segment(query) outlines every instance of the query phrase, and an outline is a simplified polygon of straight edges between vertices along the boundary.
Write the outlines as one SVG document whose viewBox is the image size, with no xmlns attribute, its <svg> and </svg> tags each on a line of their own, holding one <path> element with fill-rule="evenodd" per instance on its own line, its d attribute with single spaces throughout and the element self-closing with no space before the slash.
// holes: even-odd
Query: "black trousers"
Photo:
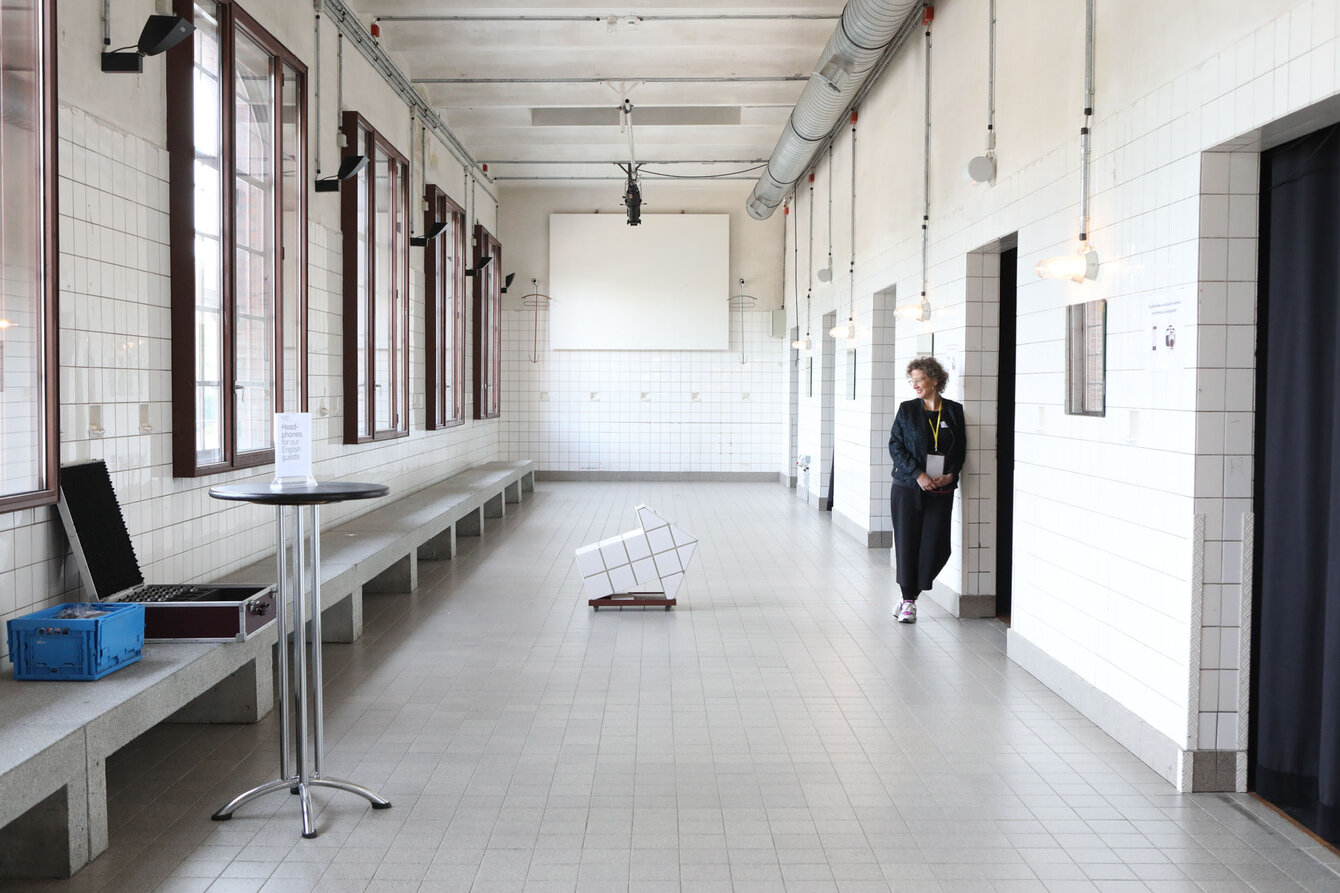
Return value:
<svg viewBox="0 0 1340 893">
<path fill-rule="evenodd" d="M 944 567 L 951 553 L 951 527 L 954 492 L 927 493 L 918 489 L 895 484 L 891 485 L 891 510 L 897 571 L 897 581 L 905 596 L 932 588 L 934 579 Z"/>
</svg>

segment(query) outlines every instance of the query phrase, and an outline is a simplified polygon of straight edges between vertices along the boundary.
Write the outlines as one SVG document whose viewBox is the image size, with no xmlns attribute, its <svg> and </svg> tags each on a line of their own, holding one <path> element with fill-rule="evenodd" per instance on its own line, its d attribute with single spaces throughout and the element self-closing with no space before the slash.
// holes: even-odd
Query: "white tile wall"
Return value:
<svg viewBox="0 0 1340 893">
<path fill-rule="evenodd" d="M 1132 67 L 1121 61 L 1146 49 L 1138 31 L 1107 30 L 1099 62 L 1091 170 L 1091 236 L 1102 262 L 1097 281 L 1081 284 L 1038 280 L 1028 271 L 1037 260 L 1075 247 L 1080 183 L 1077 139 L 1072 131 L 1020 132 L 1021 95 L 1005 92 L 1015 112 L 1001 111 L 998 180 L 969 192 L 942 172 L 962 168 L 964 148 L 939 136 L 967 116 L 960 95 L 933 97 L 928 291 L 933 321 L 900 325 L 895 335 L 896 369 L 916 354 L 918 335 L 930 332 L 964 390 L 949 394 L 986 414 L 991 399 L 979 377 L 990 365 L 991 336 L 979 297 L 989 288 L 965 257 L 1014 231 L 1019 243 L 1014 630 L 1182 747 L 1238 747 L 1242 695 L 1241 516 L 1250 509 L 1255 255 L 1255 152 L 1269 123 L 1273 139 L 1333 122 L 1339 79 L 1334 0 L 1271 4 L 1229 4 L 1236 26 L 1210 25 L 1150 65 Z M 920 198 L 920 123 L 921 71 L 912 61 L 892 65 L 864 102 L 858 166 L 868 177 L 856 223 L 856 313 L 868 313 L 872 293 L 892 287 L 910 296 L 921 287 L 920 219 L 913 196 Z M 1108 300 L 1108 404 L 1104 419 L 1064 415 L 1064 306 L 1073 299 Z M 985 517 L 968 504 L 962 516 L 968 544 L 958 540 L 945 580 L 983 584 L 991 562 Z M 1151 306 L 1179 302 L 1177 354 L 1171 362 L 1152 362 L 1149 348 Z M 1016 86 L 1038 77 L 1079 78 L 1061 59 L 1020 61 L 1015 49 L 1001 56 L 1002 71 Z M 1202 613 L 1193 617 L 1194 520 L 1206 516 Z M 834 503 L 865 499 L 872 519 L 888 494 L 872 476 L 866 492 L 850 493 L 840 478 Z M 819 417 L 801 406 L 799 441 L 817 440 Z M 1131 22 L 1158 17 L 1159 4 L 1136 2 L 1122 10 Z M 817 291 L 815 315 L 843 305 L 830 291 Z M 1202 190 L 1202 159 L 1213 168 L 1212 188 Z M 952 48 L 960 36 L 941 31 L 940 45 Z M 985 446 L 989 421 L 983 414 L 978 442 Z M 837 443 L 849 439 L 839 412 Z M 1203 153 L 1237 149 L 1221 161 Z M 980 472 L 985 451 L 969 460 Z"/>
<path fill-rule="evenodd" d="M 111 123 L 64 105 L 58 119 L 60 278 L 60 461 L 106 460 L 144 576 L 157 582 L 197 582 L 255 561 L 273 548 L 272 512 L 257 507 L 219 503 L 206 495 L 210 485 L 270 477 L 271 467 L 194 479 L 172 478 L 171 441 L 167 150 L 125 133 Z M 387 443 L 354 447 L 342 445 L 341 234 L 312 222 L 309 235 L 309 410 L 313 413 L 314 465 L 318 479 L 365 479 L 389 484 L 393 495 L 411 491 L 466 466 L 499 458 L 498 422 L 474 422 L 442 432 L 423 431 L 423 299 L 417 273 L 412 294 L 411 437 Z M 81 584 L 54 507 L 0 514 L 0 622 L 80 595 Z M 323 510 L 325 525 L 376 506 L 371 502 Z M 0 637 L 0 665 L 8 659 L 6 643 Z"/>
<path fill-rule="evenodd" d="M 774 473 L 778 464 L 778 420 L 784 412 L 786 370 L 781 359 L 782 341 L 771 336 L 771 314 L 767 311 L 731 312 L 730 351 L 554 351 L 549 348 L 547 308 L 504 310 L 502 446 L 508 457 L 535 459 L 537 469 L 576 472 L 661 472 Z"/>
<path fill-rule="evenodd" d="M 1250 510 L 1254 443 L 1255 331 L 1256 316 L 1259 155 L 1254 152 L 1205 152 L 1200 159 L 1200 284 L 1198 298 L 1198 334 L 1200 346 L 1197 369 L 1195 513 L 1204 518 L 1201 612 L 1192 651 L 1199 661 L 1192 679 L 1193 702 L 1192 747 L 1205 750 L 1246 750 L 1246 722 L 1239 722 L 1239 711 L 1246 713 L 1246 676 L 1240 657 L 1249 630 L 1243 622 L 1243 514 Z"/>
<path fill-rule="evenodd" d="M 961 377 L 968 441 L 971 446 L 970 463 L 965 469 L 960 496 L 962 512 L 958 526 L 961 531 L 962 544 L 957 591 L 965 595 L 992 595 L 996 594 L 996 421 L 999 360 L 999 318 L 1000 254 L 997 245 L 966 254 L 964 324 L 965 362 Z"/>
</svg>

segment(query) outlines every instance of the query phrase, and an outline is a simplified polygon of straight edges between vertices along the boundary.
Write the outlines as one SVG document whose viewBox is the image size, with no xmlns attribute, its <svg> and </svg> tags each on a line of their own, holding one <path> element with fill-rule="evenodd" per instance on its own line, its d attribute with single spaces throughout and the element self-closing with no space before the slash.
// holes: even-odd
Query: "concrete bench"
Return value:
<svg viewBox="0 0 1340 893">
<path fill-rule="evenodd" d="M 0 878 L 68 877 L 108 848 L 106 761 L 113 753 L 160 722 L 257 722 L 274 707 L 272 655 L 278 632 L 274 623 L 245 643 L 208 644 L 196 643 L 145 644 L 141 661 L 93 682 L 19 682 L 7 674 L 0 680 L 0 858 Z"/>
<path fill-rule="evenodd" d="M 447 560 L 455 556 L 457 536 L 482 536 L 487 519 L 505 517 L 506 505 L 520 503 L 534 488 L 534 469 L 531 460 L 490 462 L 467 469 L 428 487 L 403 495 L 393 493 L 373 510 L 321 532 L 321 573 L 322 637 L 325 642 L 353 642 L 363 633 L 363 594 L 411 592 L 417 588 L 419 560 Z M 275 564 L 273 556 L 227 575 L 227 581 L 257 583 L 275 581 Z"/>
<path fill-rule="evenodd" d="M 141 661 L 95 682 L 18 682 L 6 674 L 0 681 L 0 878 L 68 877 L 108 848 L 106 761 L 116 751 L 160 722 L 257 722 L 274 706 L 273 654 L 279 631 L 273 624 L 247 642 L 220 644 L 183 643 L 147 644 Z M 455 556 L 457 536 L 482 536 L 486 519 L 503 517 L 508 504 L 519 503 L 535 487 L 532 462 L 491 462 L 466 470 L 425 489 L 389 500 L 368 513 L 321 533 L 323 629 L 327 641 L 351 641 L 362 633 L 362 593 L 409 591 L 417 587 L 418 560 L 445 560 Z M 252 583 L 275 580 L 274 556 L 226 577 Z"/>
</svg>

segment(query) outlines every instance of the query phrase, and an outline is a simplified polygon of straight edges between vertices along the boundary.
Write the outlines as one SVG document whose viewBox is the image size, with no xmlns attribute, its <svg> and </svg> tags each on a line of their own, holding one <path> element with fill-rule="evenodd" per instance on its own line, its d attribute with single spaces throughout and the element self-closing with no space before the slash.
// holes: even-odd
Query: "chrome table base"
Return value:
<svg viewBox="0 0 1340 893">
<path fill-rule="evenodd" d="M 363 796 L 376 809 L 389 809 L 392 803 L 365 787 L 347 780 L 323 775 L 323 700 L 319 525 L 318 504 L 307 503 L 299 505 L 277 504 L 277 566 L 279 585 L 276 616 L 280 638 L 277 652 L 280 695 L 280 777 L 243 792 L 211 816 L 214 821 L 226 821 L 245 803 L 267 794 L 285 790 L 300 797 L 303 838 L 317 837 L 312 811 L 311 788 L 319 787 L 331 788 Z M 288 645 L 285 594 L 290 595 L 294 618 L 291 656 Z M 310 613 L 311 654 L 311 687 L 308 683 L 307 613 Z M 296 704 L 296 729 L 291 724 L 291 695 Z M 290 690 L 289 673 L 290 659 L 294 669 L 294 691 Z M 304 594 L 310 581 L 310 605 L 304 606 Z M 285 519 L 285 511 L 291 511 L 293 517 Z M 290 771 L 290 756 L 296 771 Z M 306 559 L 310 553 L 310 575 Z M 310 531 L 310 552 L 306 547 Z"/>
</svg>

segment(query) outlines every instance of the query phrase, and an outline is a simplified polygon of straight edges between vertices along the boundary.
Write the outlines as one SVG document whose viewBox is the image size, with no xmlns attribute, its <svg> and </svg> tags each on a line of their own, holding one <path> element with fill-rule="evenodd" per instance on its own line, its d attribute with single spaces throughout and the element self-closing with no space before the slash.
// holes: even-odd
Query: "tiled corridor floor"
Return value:
<svg viewBox="0 0 1340 893">
<path fill-rule="evenodd" d="M 276 772 L 275 718 L 252 727 L 161 726 L 130 745 L 110 763 L 112 847 L 72 880 L 0 889 L 147 891 L 685 891 L 1000 891 L 1340 891 L 1339 860 L 1247 795 L 1182 795 L 1004 656 L 1004 629 L 996 621 L 957 621 L 927 603 L 915 627 L 894 623 L 887 550 L 865 550 L 777 484 L 543 483 L 482 539 L 464 539 L 456 561 L 421 565 L 421 589 L 413 596 L 368 596 L 366 634 L 357 644 L 326 646 L 327 772 L 369 785 L 392 799 L 395 808 L 375 812 L 354 795 L 317 789 L 319 838 L 302 840 L 294 798 L 274 794 L 245 806 L 230 823 L 210 822 L 213 809 Z M 702 540 L 676 610 L 590 611 L 572 560 L 574 548 L 634 527 L 633 505 L 644 500 Z"/>
</svg>

